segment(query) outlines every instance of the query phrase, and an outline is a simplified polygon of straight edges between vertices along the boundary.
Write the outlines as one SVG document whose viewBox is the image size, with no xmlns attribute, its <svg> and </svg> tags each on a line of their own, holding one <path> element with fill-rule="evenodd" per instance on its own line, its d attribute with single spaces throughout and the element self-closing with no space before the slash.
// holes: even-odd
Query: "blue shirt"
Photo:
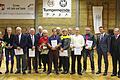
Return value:
<svg viewBox="0 0 120 80">
<path fill-rule="evenodd" d="M 48 42 L 51 46 L 51 41 L 53 40 L 57 40 L 57 44 L 61 44 L 61 40 L 59 36 L 55 35 L 53 35 L 48 38 Z"/>
</svg>

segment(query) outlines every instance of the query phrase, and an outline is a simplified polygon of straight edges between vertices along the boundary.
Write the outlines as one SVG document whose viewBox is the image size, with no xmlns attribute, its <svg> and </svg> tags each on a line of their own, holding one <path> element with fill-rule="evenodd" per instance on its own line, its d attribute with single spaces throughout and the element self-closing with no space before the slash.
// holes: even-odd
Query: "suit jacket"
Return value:
<svg viewBox="0 0 120 80">
<path fill-rule="evenodd" d="M 39 39 L 44 35 L 41 33 L 37 33 L 36 35 L 39 41 Z"/>
<path fill-rule="evenodd" d="M 38 39 L 36 35 L 34 35 L 34 40 L 35 38 L 34 43 L 34 45 L 32 43 L 31 35 L 29 34 L 27 38 L 27 47 L 29 48 L 33 48 L 31 47 L 35 46 L 36 50 L 37 49 L 38 41 Z"/>
<path fill-rule="evenodd" d="M 7 34 L 3 36 L 3 41 L 6 42 L 6 46 L 8 46 L 9 43 L 11 47 L 12 46 L 13 46 L 14 41 L 14 37 L 16 37 L 12 34 L 11 34 L 9 39 L 8 35 L 8 34 Z M 14 49 L 13 47 L 12 49 Z M 7 49 L 7 48 L 6 47 L 6 49 Z"/>
<path fill-rule="evenodd" d="M 108 52 L 110 48 L 108 47 L 110 47 L 109 44 L 110 46 L 109 36 L 106 32 L 103 37 L 100 39 L 101 34 L 97 36 L 97 43 L 96 41 L 97 47 L 97 51 L 101 51 L 101 49 L 103 53 L 107 53 Z"/>
<path fill-rule="evenodd" d="M 110 51 L 112 55 L 120 56 L 120 34 L 119 37 L 116 39 L 114 35 L 111 37 L 111 41 L 110 46 L 111 50 Z"/>
<path fill-rule="evenodd" d="M 94 35 L 92 34 L 88 34 L 88 40 L 93 41 L 92 49 L 93 51 L 93 49 L 96 45 L 96 40 Z M 86 43 L 86 34 L 84 35 L 83 36 L 85 40 Z M 85 47 L 84 48 L 85 50 Z"/>
<path fill-rule="evenodd" d="M 19 35 L 15 35 L 14 44 L 14 48 L 16 49 L 18 47 L 22 48 L 25 54 L 26 51 L 27 43 L 27 41 L 26 36 L 23 34 L 21 34 L 21 39 L 19 44 Z"/>
</svg>

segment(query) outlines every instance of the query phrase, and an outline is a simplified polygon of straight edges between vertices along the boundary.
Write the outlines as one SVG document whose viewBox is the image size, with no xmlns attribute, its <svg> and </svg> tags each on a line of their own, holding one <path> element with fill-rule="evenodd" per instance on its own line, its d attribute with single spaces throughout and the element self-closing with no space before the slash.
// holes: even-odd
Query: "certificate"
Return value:
<svg viewBox="0 0 120 80">
<path fill-rule="evenodd" d="M 87 49 L 92 47 L 93 43 L 93 41 L 87 40 L 86 41 L 86 47 L 85 48 Z"/>
<path fill-rule="evenodd" d="M 74 55 L 81 55 L 81 53 L 82 49 L 80 47 L 76 47 L 75 49 L 74 47 Z"/>
<path fill-rule="evenodd" d="M 15 49 L 15 55 L 23 55 L 24 53 L 23 54 L 23 49 L 17 50 L 19 49 Z"/>
<path fill-rule="evenodd" d="M 51 43 L 52 47 L 56 47 L 57 45 L 57 40 L 51 40 Z"/>
<path fill-rule="evenodd" d="M 63 52 L 59 51 L 59 56 L 68 56 L 68 50 L 64 50 Z"/>
<path fill-rule="evenodd" d="M 35 50 L 29 49 L 29 57 L 35 57 Z"/>
</svg>

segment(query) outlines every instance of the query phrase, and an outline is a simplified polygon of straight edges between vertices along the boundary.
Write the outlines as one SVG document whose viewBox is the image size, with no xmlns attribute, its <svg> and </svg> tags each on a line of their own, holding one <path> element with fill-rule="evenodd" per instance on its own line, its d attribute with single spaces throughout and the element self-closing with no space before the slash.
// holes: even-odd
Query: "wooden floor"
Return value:
<svg viewBox="0 0 120 80">
<path fill-rule="evenodd" d="M 76 75 L 78 74 L 72 75 L 69 74 L 65 75 L 62 74 L 58 75 L 53 74 L 47 75 L 46 73 L 42 73 L 42 70 L 39 70 L 40 73 L 39 74 L 35 74 L 33 71 L 32 74 L 25 74 L 27 75 L 19 74 L 6 74 L 8 75 L 4 74 L 5 71 L 5 60 L 3 60 L 2 67 L 1 66 L 0 71 L 4 72 L 3 73 L 1 76 L 0 74 L 0 80 L 120 80 L 120 79 L 117 78 L 119 77 L 112 77 L 110 76 L 112 71 L 112 64 L 111 57 L 109 54 L 109 68 L 108 75 L 104 77 L 105 76 L 102 76 L 103 73 L 99 75 L 93 74 L 91 74 L 90 65 L 89 58 L 88 61 L 88 68 L 86 74 L 85 72 L 82 76 Z M 95 68 L 97 72 L 97 54 L 95 54 Z M 105 60 L 102 60 L 102 73 L 104 70 L 104 62 L 103 61 Z M 14 67 L 14 73 L 16 70 L 16 63 Z"/>
</svg>

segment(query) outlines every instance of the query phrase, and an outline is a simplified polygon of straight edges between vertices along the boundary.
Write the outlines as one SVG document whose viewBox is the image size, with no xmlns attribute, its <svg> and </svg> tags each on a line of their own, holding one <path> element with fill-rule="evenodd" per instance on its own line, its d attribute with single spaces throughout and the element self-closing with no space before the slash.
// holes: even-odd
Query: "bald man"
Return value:
<svg viewBox="0 0 120 80">
<path fill-rule="evenodd" d="M 16 29 L 16 33 L 17 33 L 15 36 L 14 42 L 14 46 L 15 50 L 19 50 L 18 51 L 22 50 L 23 52 L 23 54 L 14 53 L 16 54 L 17 68 L 17 72 L 16 70 L 15 74 L 21 73 L 21 70 L 22 68 L 22 72 L 24 74 L 26 74 L 25 70 L 26 68 L 26 53 L 27 41 L 26 37 L 22 32 L 22 28 L 21 27 L 17 27 Z M 21 59 L 22 61 L 22 65 L 21 64 Z M 21 67 L 23 68 L 20 67 L 23 66 Z"/>
<path fill-rule="evenodd" d="M 118 73 L 118 78 L 120 78 L 120 29 L 119 28 L 115 28 L 114 31 L 114 36 L 111 37 L 111 43 L 110 48 L 111 46 L 111 52 L 110 50 L 112 57 L 113 67 L 113 71 L 111 76 L 116 76 Z M 119 70 L 117 74 L 117 62 L 118 60 L 118 64 L 119 66 L 118 68 Z"/>
</svg>

